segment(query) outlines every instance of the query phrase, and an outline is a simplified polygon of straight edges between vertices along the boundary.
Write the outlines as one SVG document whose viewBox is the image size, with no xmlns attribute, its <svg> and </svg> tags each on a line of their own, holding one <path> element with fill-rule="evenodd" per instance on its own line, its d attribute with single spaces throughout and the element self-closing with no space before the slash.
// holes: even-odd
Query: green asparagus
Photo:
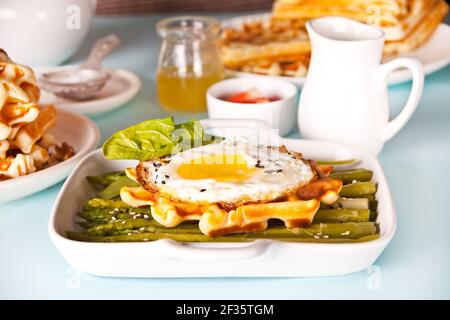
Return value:
<svg viewBox="0 0 450 320">
<path fill-rule="evenodd" d="M 370 208 L 370 204 L 368 199 L 366 198 L 338 198 L 333 204 L 329 205 L 325 204 L 321 204 L 321 208 L 334 209 L 368 209 Z"/>
<path fill-rule="evenodd" d="M 132 208 L 132 207 L 121 200 L 119 199 L 107 199 L 93 198 L 89 200 L 88 200 L 84 207 L 85 208 L 106 208 L 113 209 L 118 208 L 116 209 L 127 208 Z"/>
<path fill-rule="evenodd" d="M 367 239 L 373 240 L 377 238 L 375 224 L 370 222 L 365 222 L 361 223 L 323 224 L 312 225 L 306 228 L 295 228 L 291 229 L 281 228 L 271 228 L 259 233 L 235 234 L 225 236 L 211 237 L 202 234 L 186 233 L 151 232 L 133 233 L 105 236 L 101 236 L 91 235 L 85 232 L 81 232 L 67 231 L 67 236 L 73 240 L 95 242 L 121 242 L 150 241 L 162 239 L 171 239 L 183 242 L 232 242 L 253 241 L 259 239 L 273 239 L 286 241 L 311 242 L 358 242 Z"/>
<path fill-rule="evenodd" d="M 356 159 L 346 159 L 344 160 L 317 160 L 316 162 L 321 165 L 331 165 L 335 166 L 342 165 L 351 165 L 355 164 L 360 160 Z"/>
<path fill-rule="evenodd" d="M 114 171 L 116 172 L 112 172 L 106 173 L 102 175 L 92 176 L 88 176 L 87 179 L 91 184 L 105 187 L 109 185 L 125 175 L 125 171 Z"/>
<path fill-rule="evenodd" d="M 110 184 L 104 189 L 97 194 L 98 197 L 104 199 L 112 199 L 119 196 L 121 188 L 126 186 L 127 187 L 136 187 L 140 186 L 138 183 L 132 180 L 126 176 L 122 176 L 115 181 Z"/>
<path fill-rule="evenodd" d="M 351 183 L 354 181 L 364 182 L 371 181 L 371 180 L 373 176 L 373 172 L 369 170 L 363 169 L 356 169 L 352 170 L 338 171 L 334 171 L 328 176 L 331 178 L 340 180 L 345 184 Z"/>
<path fill-rule="evenodd" d="M 320 209 L 314 217 L 313 223 L 326 222 L 332 223 L 347 222 L 365 222 L 369 221 L 370 214 L 370 210 L 366 209 Z"/>
<path fill-rule="evenodd" d="M 343 186 L 340 192 L 340 197 L 352 198 L 356 198 L 363 197 L 368 195 L 372 195 L 377 192 L 376 191 L 377 189 L 375 183 L 371 182 L 355 182 L 357 183 L 353 183 L 346 185 Z"/>
</svg>

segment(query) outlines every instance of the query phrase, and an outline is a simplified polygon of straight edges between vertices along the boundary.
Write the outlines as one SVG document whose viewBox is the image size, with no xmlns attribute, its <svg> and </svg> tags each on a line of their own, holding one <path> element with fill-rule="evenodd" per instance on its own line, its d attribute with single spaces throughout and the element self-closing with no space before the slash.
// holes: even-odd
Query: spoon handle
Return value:
<svg viewBox="0 0 450 320">
<path fill-rule="evenodd" d="M 101 61 L 117 47 L 121 42 L 121 41 L 115 34 L 111 34 L 96 41 L 96 42 L 92 49 L 86 62 L 82 64 L 82 67 L 97 69 L 101 68 L 100 67 Z"/>
</svg>

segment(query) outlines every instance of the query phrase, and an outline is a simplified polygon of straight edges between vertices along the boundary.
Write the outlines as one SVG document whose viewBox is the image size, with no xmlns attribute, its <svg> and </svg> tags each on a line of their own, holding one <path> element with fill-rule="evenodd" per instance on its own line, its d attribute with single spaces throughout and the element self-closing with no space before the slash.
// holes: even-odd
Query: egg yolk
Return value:
<svg viewBox="0 0 450 320">
<path fill-rule="evenodd" d="M 210 155 L 204 155 L 198 158 L 193 159 L 180 165 L 177 170 L 178 175 L 183 178 L 192 180 L 201 179 L 213 179 L 220 182 L 242 182 L 248 179 L 256 168 L 252 167 L 249 168 L 246 160 L 242 155 L 236 154 L 214 154 Z"/>
</svg>

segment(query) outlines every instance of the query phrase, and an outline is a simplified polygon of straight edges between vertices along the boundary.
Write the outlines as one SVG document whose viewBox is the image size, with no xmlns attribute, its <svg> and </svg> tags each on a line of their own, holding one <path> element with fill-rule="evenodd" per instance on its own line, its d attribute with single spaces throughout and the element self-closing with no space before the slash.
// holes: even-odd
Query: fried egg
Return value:
<svg viewBox="0 0 450 320">
<path fill-rule="evenodd" d="M 138 180 L 147 190 L 158 193 L 163 197 L 182 202 L 202 205 L 214 203 L 220 203 L 229 206 L 237 206 L 247 203 L 268 202 L 276 200 L 291 194 L 315 178 L 315 174 L 310 165 L 297 155 L 286 152 L 281 152 L 280 148 L 252 144 L 248 141 L 226 139 L 219 143 L 207 145 L 187 150 L 174 155 L 169 158 L 141 162 L 137 169 Z"/>
</svg>

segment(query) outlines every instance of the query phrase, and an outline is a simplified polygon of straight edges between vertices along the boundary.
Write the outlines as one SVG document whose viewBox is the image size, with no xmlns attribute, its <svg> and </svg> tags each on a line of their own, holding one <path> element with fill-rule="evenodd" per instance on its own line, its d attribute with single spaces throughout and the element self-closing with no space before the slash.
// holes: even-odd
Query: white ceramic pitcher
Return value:
<svg viewBox="0 0 450 320">
<path fill-rule="evenodd" d="M 415 110 L 421 97 L 424 80 L 423 67 L 418 60 L 410 58 L 398 58 L 387 63 L 381 64 L 382 53 L 384 44 L 384 34 L 382 30 L 353 20 L 339 17 L 327 17 L 312 20 L 306 24 L 312 46 L 312 55 L 306 83 L 302 90 L 299 104 L 298 123 L 303 138 L 334 141 L 356 146 L 375 154 L 380 152 L 385 142 L 394 136 L 407 122 Z M 413 74 L 412 89 L 406 105 L 398 116 L 389 122 L 389 106 L 387 86 L 387 75 L 394 70 L 403 67 L 408 68 Z"/>
</svg>

